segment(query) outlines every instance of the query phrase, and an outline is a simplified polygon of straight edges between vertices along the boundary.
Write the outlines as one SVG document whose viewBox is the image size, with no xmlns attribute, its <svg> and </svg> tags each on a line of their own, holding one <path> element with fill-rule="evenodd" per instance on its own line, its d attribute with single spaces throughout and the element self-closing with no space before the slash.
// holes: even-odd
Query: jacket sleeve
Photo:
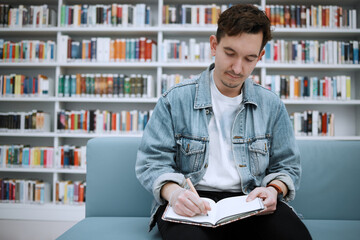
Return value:
<svg viewBox="0 0 360 240">
<path fill-rule="evenodd" d="M 262 182 L 262 186 L 265 186 L 273 180 L 279 180 L 285 183 L 288 189 L 288 193 L 283 200 L 290 201 L 294 199 L 295 193 L 299 186 L 301 174 L 300 153 L 295 138 L 292 125 L 290 119 L 283 102 L 279 100 L 280 102 L 272 129 L 270 153 L 270 159 L 268 171 L 266 176 Z"/>
<path fill-rule="evenodd" d="M 183 174 L 180 174 L 177 170 L 175 162 L 176 152 L 176 143 L 174 135 L 174 128 L 171 113 L 171 107 L 165 96 L 161 97 L 158 102 L 144 131 L 143 137 L 137 154 L 136 166 L 135 167 L 136 175 L 140 182 L 148 191 L 153 193 L 155 200 L 160 204 L 164 204 L 165 200 L 161 198 L 160 191 L 163 185 L 170 181 L 183 185 L 185 181 Z"/>
</svg>

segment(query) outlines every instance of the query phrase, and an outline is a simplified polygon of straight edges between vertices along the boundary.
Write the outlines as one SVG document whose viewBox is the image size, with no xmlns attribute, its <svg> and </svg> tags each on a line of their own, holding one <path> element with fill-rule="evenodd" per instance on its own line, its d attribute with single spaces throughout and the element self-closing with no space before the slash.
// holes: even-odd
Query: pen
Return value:
<svg viewBox="0 0 360 240">
<path fill-rule="evenodd" d="M 190 188 L 190 190 L 194 193 L 200 198 L 200 196 L 198 194 L 191 181 L 190 178 L 186 178 L 187 183 Z"/>
<path fill-rule="evenodd" d="M 186 181 L 188 185 L 189 186 L 191 191 L 194 193 L 200 198 L 200 197 L 193 185 L 190 179 L 191 178 L 186 178 Z M 208 216 L 208 212 L 207 214 L 204 215 Z"/>
</svg>

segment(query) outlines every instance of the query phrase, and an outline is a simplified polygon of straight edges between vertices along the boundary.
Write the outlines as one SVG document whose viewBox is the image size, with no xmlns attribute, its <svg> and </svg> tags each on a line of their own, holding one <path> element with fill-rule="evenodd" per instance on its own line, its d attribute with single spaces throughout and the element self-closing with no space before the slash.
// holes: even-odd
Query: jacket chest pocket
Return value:
<svg viewBox="0 0 360 240">
<path fill-rule="evenodd" d="M 268 141 L 265 139 L 260 139 L 262 140 L 257 140 L 253 142 L 249 145 L 249 149 L 250 161 L 251 171 L 252 175 L 257 176 L 259 176 L 265 174 L 265 172 L 269 164 L 269 156 Z"/>
<path fill-rule="evenodd" d="M 177 155 L 177 159 L 176 161 L 178 166 L 182 173 L 189 173 L 199 171 L 204 161 L 205 149 L 205 142 L 187 138 L 181 137 L 183 138 L 178 139 L 177 142 L 178 148 Z"/>
</svg>

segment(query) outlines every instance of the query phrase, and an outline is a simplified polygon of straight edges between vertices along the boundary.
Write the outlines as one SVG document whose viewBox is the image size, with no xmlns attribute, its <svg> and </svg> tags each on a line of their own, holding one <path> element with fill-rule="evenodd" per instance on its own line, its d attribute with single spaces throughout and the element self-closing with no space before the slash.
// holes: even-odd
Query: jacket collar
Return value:
<svg viewBox="0 0 360 240">
<path fill-rule="evenodd" d="M 196 86 L 196 89 L 194 105 L 194 109 L 200 109 L 212 107 L 211 99 L 210 82 L 210 76 L 211 70 L 216 66 L 213 62 L 206 70 L 201 73 L 198 83 Z M 254 88 L 254 84 L 252 80 L 248 78 L 248 79 L 245 80 L 243 88 L 243 99 L 242 103 L 245 104 L 249 103 L 254 105 L 257 106 L 256 95 L 255 89 Z"/>
</svg>

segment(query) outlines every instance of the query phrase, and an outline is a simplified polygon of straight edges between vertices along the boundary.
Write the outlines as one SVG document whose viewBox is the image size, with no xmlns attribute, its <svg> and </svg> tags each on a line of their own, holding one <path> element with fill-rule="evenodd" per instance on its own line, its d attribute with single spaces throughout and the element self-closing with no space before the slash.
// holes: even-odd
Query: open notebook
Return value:
<svg viewBox="0 0 360 240">
<path fill-rule="evenodd" d="M 173 209 L 170 205 L 168 205 L 162 217 L 163 220 L 168 221 L 189 224 L 204 226 L 209 227 L 215 227 L 239 220 L 247 217 L 252 216 L 264 210 L 264 206 L 261 199 L 257 198 L 250 202 L 246 202 L 247 195 L 242 195 L 244 196 L 239 196 L 226 198 L 221 200 L 216 203 L 211 199 L 207 198 L 202 198 L 210 203 L 211 211 L 208 211 L 208 216 L 202 215 L 197 215 L 193 217 L 187 217 L 176 214 Z"/>
</svg>

